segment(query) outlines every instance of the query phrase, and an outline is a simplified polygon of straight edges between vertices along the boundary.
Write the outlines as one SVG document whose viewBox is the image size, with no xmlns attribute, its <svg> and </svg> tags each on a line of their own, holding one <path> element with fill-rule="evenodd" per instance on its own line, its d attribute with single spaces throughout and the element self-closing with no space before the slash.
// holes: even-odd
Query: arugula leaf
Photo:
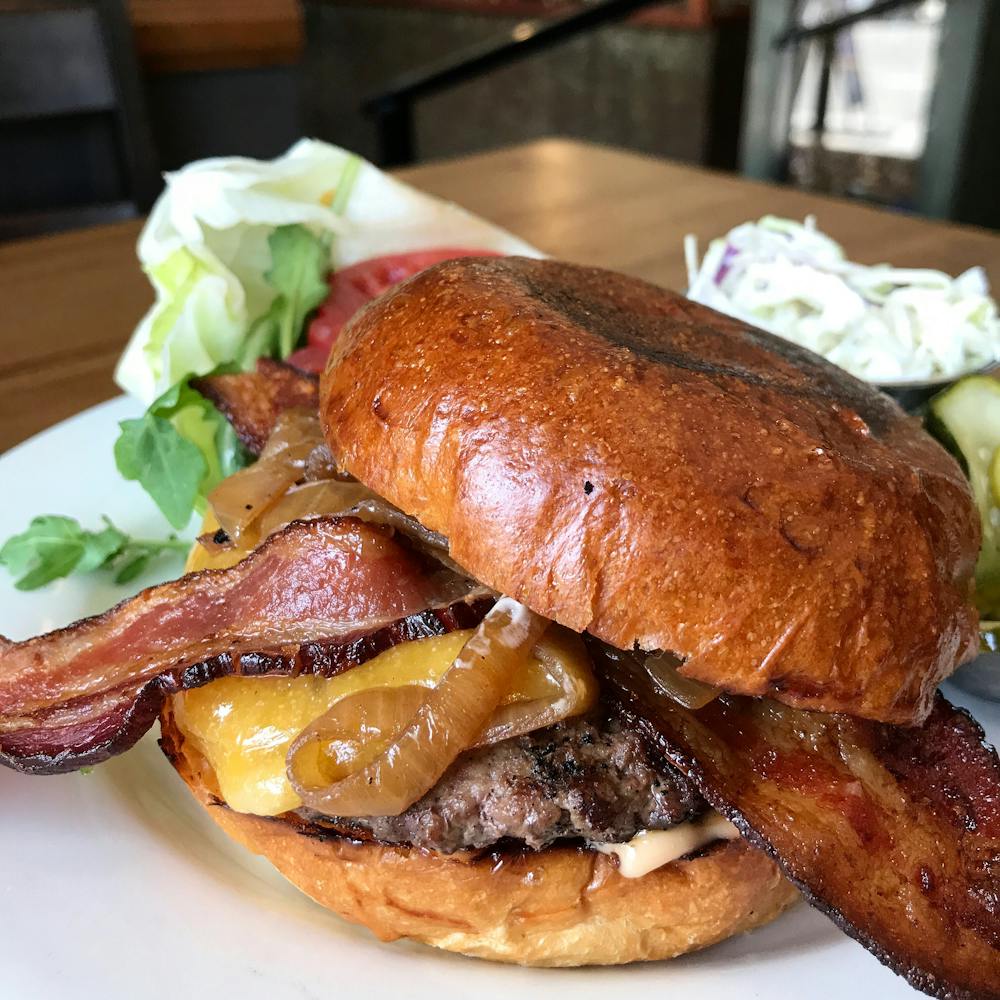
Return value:
<svg viewBox="0 0 1000 1000">
<path fill-rule="evenodd" d="M 88 531 L 72 518 L 56 515 L 42 515 L 34 518 L 25 531 L 8 539 L 0 550 L 0 561 L 15 578 L 15 587 L 20 590 L 32 590 L 72 573 L 87 573 L 106 568 L 117 569 L 115 583 L 124 583 L 136 577 L 153 559 L 167 552 L 184 553 L 189 544 L 173 536 L 164 540 L 133 539 L 118 529 L 105 517 L 105 527 L 98 531 Z"/>
<path fill-rule="evenodd" d="M 184 528 L 190 518 L 201 483 L 207 472 L 207 464 L 201 450 L 194 444 L 182 437 L 170 421 L 148 411 L 142 418 L 123 421 L 119 424 L 121 432 L 114 446 L 114 456 L 119 471 L 126 480 L 137 480 L 155 502 L 171 525 L 178 529 Z"/>
<path fill-rule="evenodd" d="M 294 351 L 302 337 L 307 316 L 320 305 L 329 293 L 327 278 L 330 267 L 330 234 L 317 235 L 300 223 L 276 227 L 267 241 L 271 254 L 271 267 L 265 274 L 266 280 L 278 291 L 268 310 L 253 323 L 243 346 L 240 360 L 246 367 L 261 356 L 287 357 Z"/>
<path fill-rule="evenodd" d="M 326 279 L 329 268 L 330 237 L 317 237 L 303 225 L 279 226 L 268 240 L 272 255 L 272 266 L 265 278 L 277 289 L 284 300 L 284 309 L 279 321 L 279 354 L 283 359 L 293 352 L 301 336 L 307 315 L 320 305 L 329 293 L 329 286 Z"/>
<path fill-rule="evenodd" d="M 49 515 L 34 518 L 28 531 L 9 539 L 0 551 L 0 559 L 13 575 L 19 577 L 16 586 L 20 589 L 33 589 L 72 572 L 84 555 L 86 545 L 76 522 L 64 517 Z"/>
<path fill-rule="evenodd" d="M 241 350 L 240 361 L 244 368 L 250 368 L 255 360 L 261 357 L 272 357 L 278 355 L 277 347 L 280 334 L 281 317 L 284 307 L 283 297 L 279 294 L 275 298 L 266 312 L 255 320 L 251 325 Z"/>
<path fill-rule="evenodd" d="M 119 569 L 114 578 L 115 584 L 124 584 L 129 582 L 142 573 L 152 558 L 152 554 L 148 552 L 143 552 L 128 561 Z"/>
<path fill-rule="evenodd" d="M 120 422 L 121 433 L 114 446 L 117 468 L 124 478 L 138 481 L 158 506 L 173 527 L 182 529 L 195 509 L 203 509 L 204 499 L 221 480 L 246 465 L 249 457 L 228 422 L 207 399 L 195 390 L 186 379 L 171 387 L 153 403 L 142 417 Z M 232 371 L 234 366 L 222 366 L 215 372 Z"/>
<path fill-rule="evenodd" d="M 98 532 L 86 532 L 74 521 L 65 517 L 65 521 L 71 521 L 76 530 L 81 533 L 84 549 L 82 556 L 74 567 L 74 571 L 80 573 L 92 572 L 103 566 L 120 553 L 129 540 L 127 536 L 112 525 L 110 521 L 105 519 L 106 528 Z"/>
</svg>

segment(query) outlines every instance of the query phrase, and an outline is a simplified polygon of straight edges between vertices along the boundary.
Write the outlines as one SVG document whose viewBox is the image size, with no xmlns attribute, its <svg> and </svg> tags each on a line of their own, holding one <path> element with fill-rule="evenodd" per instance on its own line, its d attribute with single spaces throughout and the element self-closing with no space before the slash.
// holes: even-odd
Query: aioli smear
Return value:
<svg viewBox="0 0 1000 1000">
<path fill-rule="evenodd" d="M 667 830 L 640 831 L 634 838 L 626 843 L 593 845 L 593 849 L 601 853 L 618 857 L 620 874 L 627 878 L 640 878 L 654 870 L 676 860 L 717 840 L 736 840 L 740 835 L 736 827 L 717 812 L 712 811 L 699 819 L 678 825 Z"/>
</svg>

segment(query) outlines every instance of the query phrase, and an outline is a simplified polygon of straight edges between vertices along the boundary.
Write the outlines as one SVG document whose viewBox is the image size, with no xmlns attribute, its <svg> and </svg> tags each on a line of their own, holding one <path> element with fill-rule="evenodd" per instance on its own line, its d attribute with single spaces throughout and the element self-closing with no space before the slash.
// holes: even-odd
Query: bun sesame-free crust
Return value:
<svg viewBox="0 0 1000 1000">
<path fill-rule="evenodd" d="M 405 847 L 363 843 L 336 836 L 321 836 L 289 817 L 260 817 L 236 812 L 224 804 L 210 766 L 178 727 L 167 704 L 161 717 L 162 746 L 179 774 L 216 823 L 239 843 L 270 861 L 286 878 L 314 900 L 348 920 L 363 925 L 384 941 L 406 938 L 475 957 L 533 966 L 568 966 L 618 964 L 675 957 L 769 922 L 800 898 L 772 860 L 742 840 L 718 842 L 696 857 L 671 863 L 639 879 L 623 878 L 612 859 L 584 848 L 554 847 L 538 852 L 506 852 L 485 856 L 468 852 L 448 856 Z"/>
<path fill-rule="evenodd" d="M 645 282 L 602 270 L 549 261 L 507 258 L 456 260 L 431 267 L 367 306 L 339 337 L 321 382 L 321 415 L 329 444 L 342 465 L 373 490 L 449 539 L 451 556 L 482 583 L 522 600 L 537 612 L 624 649 L 669 650 L 684 658 L 682 673 L 734 693 L 770 696 L 795 706 L 912 725 L 926 717 L 936 685 L 975 650 L 977 619 L 969 599 L 980 528 L 967 483 L 956 462 L 889 398 L 805 350 Z"/>
</svg>

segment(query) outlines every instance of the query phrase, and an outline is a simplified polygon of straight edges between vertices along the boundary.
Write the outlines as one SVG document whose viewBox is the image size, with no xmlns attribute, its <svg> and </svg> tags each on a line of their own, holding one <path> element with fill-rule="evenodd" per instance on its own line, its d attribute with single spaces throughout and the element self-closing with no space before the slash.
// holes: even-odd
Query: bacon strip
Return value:
<svg viewBox="0 0 1000 1000">
<path fill-rule="evenodd" d="M 629 656 L 603 648 L 605 674 L 625 713 L 697 787 L 705 798 L 734 822 L 748 840 L 771 854 L 810 901 L 912 985 L 937 997 L 983 1000 L 1000 998 L 1000 761 L 975 720 L 937 695 L 930 718 L 919 728 L 902 728 L 849 717 L 797 710 L 769 700 L 722 696 L 696 712 L 656 694 L 647 676 Z"/>
<path fill-rule="evenodd" d="M 253 454 L 259 456 L 275 425 L 278 415 L 284 410 L 292 408 L 306 409 L 315 414 L 318 408 L 318 379 L 284 363 L 269 359 L 259 359 L 255 371 L 201 377 L 191 381 L 191 385 L 214 404 L 232 425 L 242 443 Z"/>
<path fill-rule="evenodd" d="M 355 519 L 331 517 L 290 524 L 235 567 L 192 574 L 145 591 L 105 613 L 19 644 L 0 639 L 0 763 L 28 773 L 57 773 L 96 763 L 129 748 L 151 725 L 167 696 L 227 674 L 304 673 L 333 675 L 365 661 L 395 643 L 477 624 L 493 601 L 461 578 L 442 570 L 429 571 L 419 557 L 384 532 Z"/>
</svg>

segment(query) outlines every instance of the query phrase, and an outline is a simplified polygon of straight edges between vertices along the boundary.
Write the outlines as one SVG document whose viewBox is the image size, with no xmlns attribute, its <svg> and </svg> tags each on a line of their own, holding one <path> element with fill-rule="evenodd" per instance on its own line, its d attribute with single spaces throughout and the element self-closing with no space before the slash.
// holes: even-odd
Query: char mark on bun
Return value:
<svg viewBox="0 0 1000 1000">
<path fill-rule="evenodd" d="M 451 556 L 488 587 L 516 595 L 539 613 L 623 649 L 668 650 L 683 658 L 682 674 L 736 693 L 772 697 L 796 706 L 913 725 L 927 716 L 937 684 L 976 649 L 978 620 L 968 598 L 979 541 L 978 517 L 958 464 L 888 398 L 808 352 L 640 280 L 557 262 L 512 259 L 452 261 L 424 271 L 361 313 L 338 341 L 321 386 L 321 415 L 331 448 L 345 468 L 376 492 L 449 539 Z"/>
</svg>

